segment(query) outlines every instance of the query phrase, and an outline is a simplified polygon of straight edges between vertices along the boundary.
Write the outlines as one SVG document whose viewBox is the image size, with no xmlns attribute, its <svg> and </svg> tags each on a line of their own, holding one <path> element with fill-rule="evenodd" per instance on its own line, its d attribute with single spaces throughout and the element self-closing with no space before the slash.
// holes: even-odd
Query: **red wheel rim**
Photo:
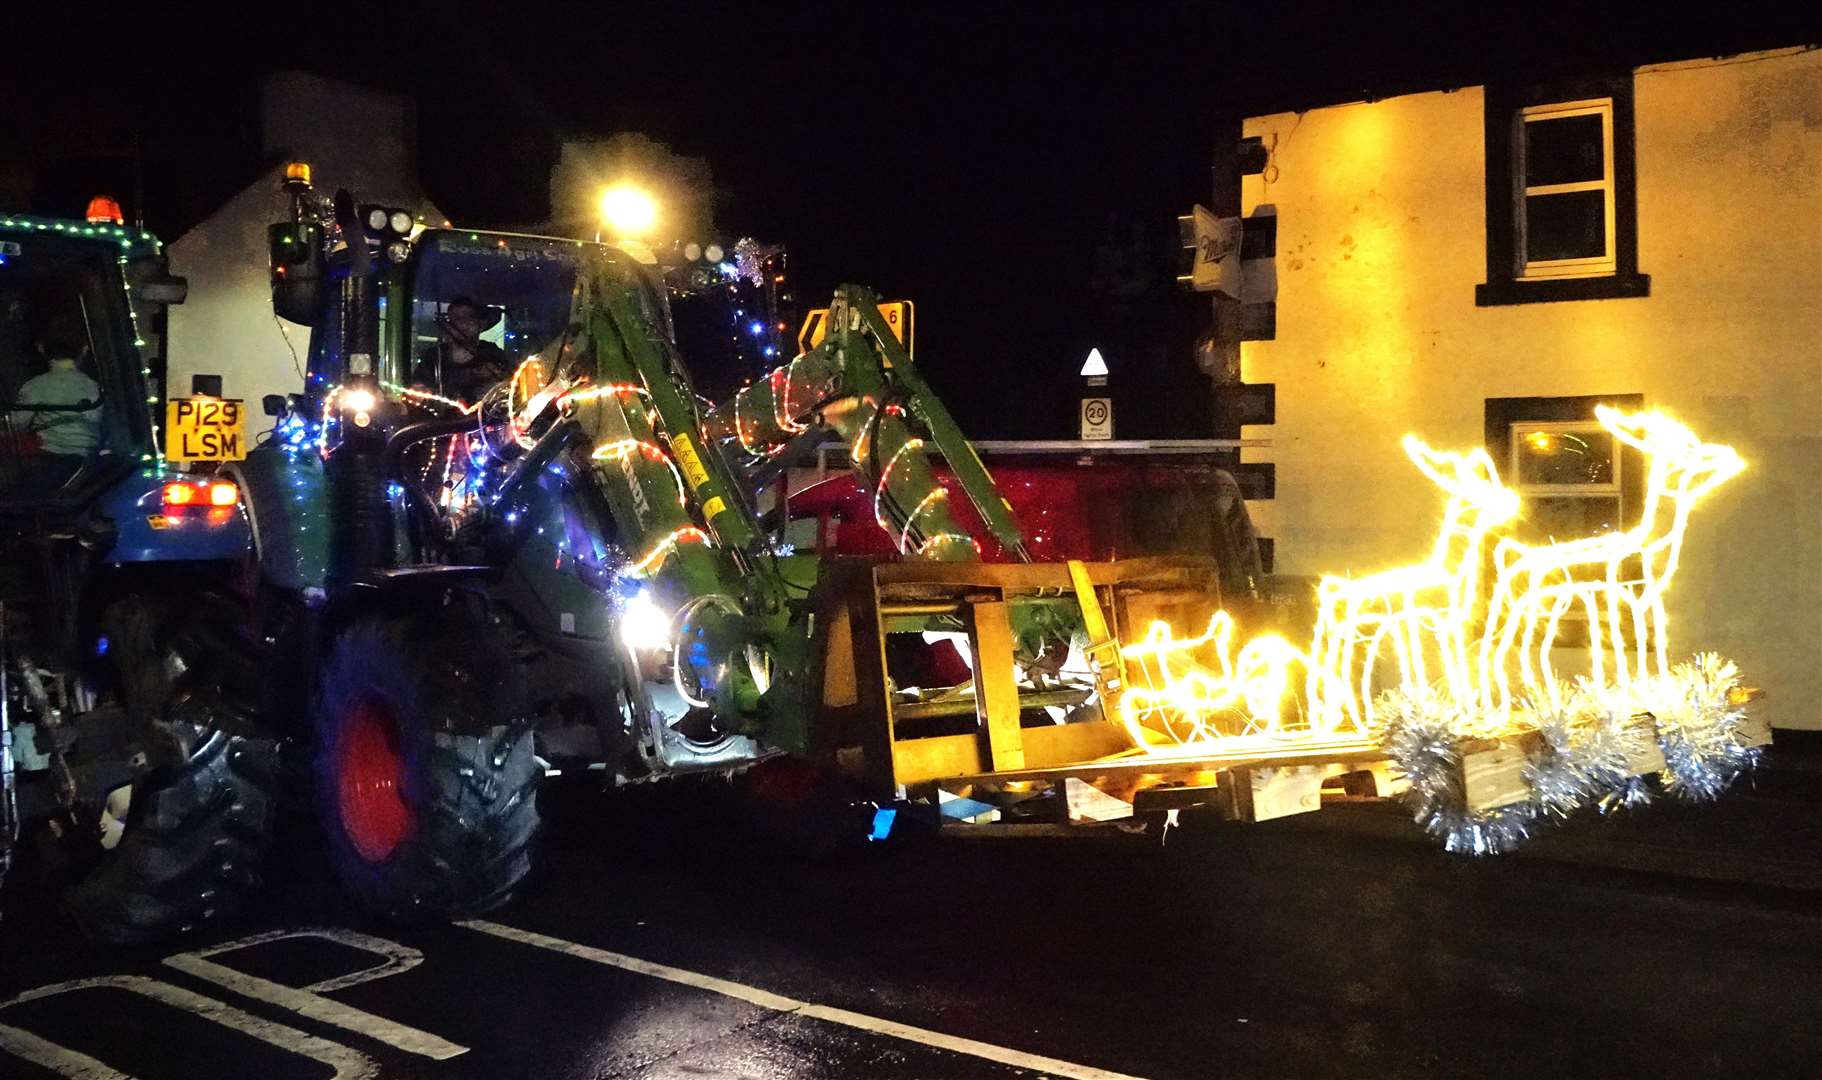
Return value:
<svg viewBox="0 0 1822 1080">
<path fill-rule="evenodd" d="M 371 864 L 385 860 L 410 833 L 411 815 L 403 796 L 404 760 L 399 748 L 397 728 L 389 708 L 371 699 L 358 702 L 345 713 L 337 759 L 339 809 L 344 830 L 359 856 Z"/>
</svg>

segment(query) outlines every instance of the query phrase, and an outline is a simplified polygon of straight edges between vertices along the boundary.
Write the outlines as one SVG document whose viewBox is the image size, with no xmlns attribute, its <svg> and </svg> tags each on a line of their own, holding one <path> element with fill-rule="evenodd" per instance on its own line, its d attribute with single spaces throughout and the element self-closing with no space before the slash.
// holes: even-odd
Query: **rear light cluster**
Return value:
<svg viewBox="0 0 1822 1080">
<path fill-rule="evenodd" d="M 211 524 L 219 524 L 231 518 L 239 500 L 238 488 L 233 482 L 222 480 L 207 481 L 172 481 L 162 487 L 162 506 L 165 516 L 185 516 L 193 513 L 204 514 Z"/>
</svg>

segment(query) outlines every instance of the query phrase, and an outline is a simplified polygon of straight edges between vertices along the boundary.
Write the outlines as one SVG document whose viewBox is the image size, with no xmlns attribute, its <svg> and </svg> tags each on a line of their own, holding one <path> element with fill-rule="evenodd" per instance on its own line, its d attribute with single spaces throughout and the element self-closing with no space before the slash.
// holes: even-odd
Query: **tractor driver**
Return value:
<svg viewBox="0 0 1822 1080">
<path fill-rule="evenodd" d="M 17 407 L 11 416 L 12 435 L 35 437 L 39 451 L 32 471 L 22 478 L 19 494 L 52 495 L 79 472 L 100 444 L 100 385 L 80 368 L 79 360 L 90 357 L 86 347 L 78 349 L 47 340 L 42 351 L 50 358 L 47 370 L 23 382 L 14 402 Z M 94 407 L 83 409 L 70 408 L 85 405 Z"/>
<path fill-rule="evenodd" d="M 439 341 L 420 355 L 412 373 L 412 385 L 469 403 L 475 403 L 487 388 L 511 376 L 512 367 L 503 351 L 496 344 L 481 339 L 480 335 L 500 321 L 502 314 L 499 309 L 480 305 L 470 297 L 460 296 L 449 302 L 443 314 L 438 317 Z"/>
</svg>

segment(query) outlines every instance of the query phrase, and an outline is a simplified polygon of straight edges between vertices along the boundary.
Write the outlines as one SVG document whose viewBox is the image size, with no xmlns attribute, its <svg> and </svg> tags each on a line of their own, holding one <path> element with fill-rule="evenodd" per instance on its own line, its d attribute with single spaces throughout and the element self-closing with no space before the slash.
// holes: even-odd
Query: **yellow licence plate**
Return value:
<svg viewBox="0 0 1822 1080">
<path fill-rule="evenodd" d="M 235 461 L 244 459 L 247 451 L 244 402 L 238 399 L 223 399 L 208 397 L 168 400 L 165 433 L 165 456 L 169 459 L 183 461 Z"/>
</svg>

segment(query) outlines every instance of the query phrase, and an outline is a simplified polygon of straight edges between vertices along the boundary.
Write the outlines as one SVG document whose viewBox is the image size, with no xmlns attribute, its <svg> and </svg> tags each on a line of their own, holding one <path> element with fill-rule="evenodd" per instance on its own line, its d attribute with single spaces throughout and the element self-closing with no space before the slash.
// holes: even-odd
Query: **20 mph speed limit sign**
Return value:
<svg viewBox="0 0 1822 1080">
<path fill-rule="evenodd" d="M 1113 440 L 1113 406 L 1111 398 L 1103 397 L 1082 398 L 1080 412 L 1080 439 L 1085 440 Z"/>
</svg>

